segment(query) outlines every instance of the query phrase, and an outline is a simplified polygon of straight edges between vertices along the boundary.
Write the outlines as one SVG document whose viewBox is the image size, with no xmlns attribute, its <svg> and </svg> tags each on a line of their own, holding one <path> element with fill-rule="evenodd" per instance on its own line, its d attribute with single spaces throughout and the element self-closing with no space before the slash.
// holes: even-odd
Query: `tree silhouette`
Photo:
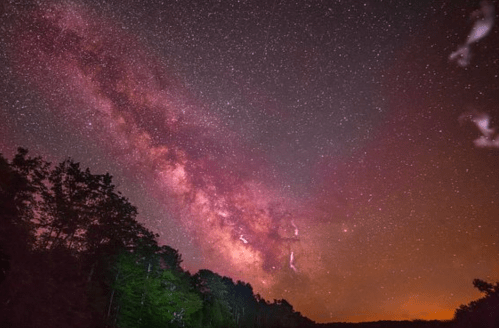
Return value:
<svg viewBox="0 0 499 328">
<path fill-rule="evenodd" d="M 462 305 L 455 311 L 454 322 L 456 323 L 456 327 L 499 327 L 499 283 L 492 284 L 479 279 L 475 279 L 472 284 L 480 291 L 485 294 L 483 298 L 473 301 L 466 305 Z"/>
<path fill-rule="evenodd" d="M 201 270 L 193 277 L 181 267 L 182 258 L 178 251 L 166 245 L 159 246 L 155 235 L 137 221 L 137 210 L 124 196 L 117 192 L 109 174 L 97 175 L 82 169 L 78 163 L 69 158 L 54 166 L 39 157 L 30 157 L 27 150 L 20 148 L 11 162 L 0 155 L 0 327 L 103 327 L 303 327 L 312 326 L 313 322 L 303 317 L 286 300 L 276 300 L 270 303 L 255 295 L 251 284 L 218 275 L 210 270 Z M 476 286 L 488 296 L 497 294 L 497 287 L 477 281 Z"/>
<path fill-rule="evenodd" d="M 156 246 L 155 235 L 136 221 L 137 210 L 122 196 L 115 192 L 110 175 L 92 175 L 89 170 L 81 170 L 79 164 L 68 159 L 53 168 L 39 157 L 30 157 L 25 149 L 20 148 L 11 163 L 0 155 L 0 277 L 3 282 L 0 286 L 0 321 L 6 327 L 60 327 L 88 327 L 100 321 L 104 323 L 106 303 L 112 290 L 109 275 L 110 261 L 120 249 L 135 246 L 139 243 Z"/>
</svg>

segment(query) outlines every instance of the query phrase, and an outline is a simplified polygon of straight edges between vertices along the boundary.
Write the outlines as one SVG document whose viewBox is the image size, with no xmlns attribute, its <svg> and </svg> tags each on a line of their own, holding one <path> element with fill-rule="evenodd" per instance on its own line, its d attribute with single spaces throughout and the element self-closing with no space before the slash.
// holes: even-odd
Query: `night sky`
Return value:
<svg viewBox="0 0 499 328">
<path fill-rule="evenodd" d="M 420 319 L 450 319 L 456 307 L 481 296 L 472 285 L 473 278 L 499 281 L 499 138 L 493 128 L 499 126 L 499 24 L 480 31 L 480 40 L 469 43 L 469 62 L 449 59 L 450 54 L 470 40 L 476 23 L 491 23 L 496 14 L 489 12 L 498 4 L 475 1 L 335 1 L 303 0 L 235 1 L 144 1 L 4 1 L 0 7 L 0 152 L 10 159 L 20 145 L 54 163 L 70 156 L 95 173 L 111 172 L 118 188 L 139 209 L 139 220 L 160 236 L 160 242 L 178 249 L 184 258 L 183 266 L 192 273 L 202 268 L 251 283 L 255 292 L 270 300 L 285 298 L 301 313 L 318 322 Z"/>
</svg>

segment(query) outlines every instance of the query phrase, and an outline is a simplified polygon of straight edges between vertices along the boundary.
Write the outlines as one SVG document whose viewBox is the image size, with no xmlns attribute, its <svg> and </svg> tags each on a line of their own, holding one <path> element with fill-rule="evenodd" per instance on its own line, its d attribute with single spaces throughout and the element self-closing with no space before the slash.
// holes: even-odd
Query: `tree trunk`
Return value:
<svg viewBox="0 0 499 328">
<path fill-rule="evenodd" d="M 91 269 L 89 273 L 87 282 L 90 283 L 93 275 L 96 263 L 97 262 L 94 262 L 91 267 Z"/>
<path fill-rule="evenodd" d="M 110 298 L 109 308 L 108 306 L 108 308 L 107 319 L 109 319 L 111 311 L 112 305 L 113 300 L 115 292 L 115 289 L 113 288 Z M 115 278 L 115 282 L 117 281 L 119 274 L 119 269 L 118 271 Z M 115 317 L 115 324 L 116 322 L 117 314 Z M 95 266 L 92 266 L 92 271 L 94 267 Z M 90 280 L 90 275 L 89 277 L 89 282 Z M 119 310 L 119 307 L 118 308 Z"/>
</svg>

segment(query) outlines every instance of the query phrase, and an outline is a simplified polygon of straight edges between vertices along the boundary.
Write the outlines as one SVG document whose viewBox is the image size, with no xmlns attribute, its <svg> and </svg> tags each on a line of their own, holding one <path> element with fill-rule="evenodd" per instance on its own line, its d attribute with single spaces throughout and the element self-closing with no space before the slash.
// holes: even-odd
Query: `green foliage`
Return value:
<svg viewBox="0 0 499 328">
<path fill-rule="evenodd" d="M 303 317 L 284 300 L 268 303 L 254 294 L 251 285 L 240 281 L 234 283 L 231 278 L 221 276 L 208 270 L 201 270 L 192 277 L 181 269 L 182 259 L 178 251 L 168 246 L 158 246 L 155 235 L 137 221 L 137 209 L 115 189 L 110 174 L 94 175 L 88 169 L 82 170 L 79 164 L 69 159 L 53 167 L 39 157 L 31 158 L 25 149 L 19 149 L 12 162 L 0 156 L 0 305 L 0 322 L 3 327 L 122 327 L 302 327 L 311 326 L 311 321 Z M 493 294 L 496 287 L 479 281 L 476 286 L 488 295 Z"/>
<path fill-rule="evenodd" d="M 119 327 L 157 327 L 173 325 L 183 326 L 191 324 L 193 314 L 202 308 L 201 298 L 189 288 L 188 280 L 178 273 L 170 269 L 161 269 L 160 264 L 160 257 L 154 254 L 145 257 L 143 253 L 131 253 L 127 252 L 120 254 L 116 265 L 117 277 L 114 287 L 118 295 L 116 303 L 119 308 L 117 316 Z"/>
<path fill-rule="evenodd" d="M 117 251 L 125 247 L 134 247 L 140 244 L 157 246 L 154 235 L 136 221 L 137 210 L 122 196 L 114 191 L 111 175 L 92 175 L 89 170 L 81 170 L 78 163 L 67 160 L 54 167 L 39 157 L 31 158 L 25 149 L 20 148 L 11 162 L 0 156 L 0 279 L 4 281 L 0 285 L 0 321 L 15 327 L 27 326 L 34 327 L 82 326 L 89 327 L 91 321 L 95 327 L 106 320 L 107 306 L 111 291 L 107 273 L 108 261 Z M 40 303 L 34 306 L 33 300 Z M 26 313 L 27 308 L 34 309 Z"/>
<path fill-rule="evenodd" d="M 200 314 L 201 327 L 230 327 L 235 326 L 235 321 L 232 314 L 233 312 L 233 307 L 230 300 L 229 289 L 224 282 L 222 277 L 215 273 L 209 270 L 200 270 L 192 279 L 196 288 L 203 298 L 203 310 Z"/>
</svg>

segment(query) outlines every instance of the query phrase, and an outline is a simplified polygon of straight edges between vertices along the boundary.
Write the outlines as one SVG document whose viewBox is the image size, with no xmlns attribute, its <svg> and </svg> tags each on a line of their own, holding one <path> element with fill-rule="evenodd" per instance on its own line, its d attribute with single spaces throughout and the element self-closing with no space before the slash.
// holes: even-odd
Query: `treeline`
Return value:
<svg viewBox="0 0 499 328">
<path fill-rule="evenodd" d="M 479 279 L 475 279 L 472 284 L 484 295 L 480 299 L 473 301 L 466 305 L 461 305 L 455 312 L 454 319 L 443 321 L 436 320 L 390 321 L 385 321 L 354 323 L 336 323 L 316 324 L 315 327 L 328 328 L 499 328 L 499 283 L 492 284 Z"/>
<path fill-rule="evenodd" d="M 454 319 L 455 327 L 460 328 L 470 327 L 479 328 L 499 327 L 499 283 L 492 284 L 476 278 L 473 282 L 474 287 L 478 289 L 483 295 L 483 297 L 477 300 L 473 301 L 466 305 L 462 305 L 456 310 Z"/>
<path fill-rule="evenodd" d="M 181 255 L 174 248 L 159 245 L 154 234 L 137 221 L 137 209 L 115 189 L 110 174 L 96 175 L 80 168 L 79 164 L 70 159 L 53 166 L 39 157 L 30 157 L 25 149 L 20 149 L 11 161 L 0 155 L 0 327 L 53 327 L 118 327 L 122 328 L 143 327 L 310 327 L 427 327 L 499 327 L 499 283 L 493 284 L 477 279 L 472 284 L 485 295 L 481 298 L 458 308 L 452 321 L 431 321 L 379 322 L 355 324 L 339 323 L 319 325 L 301 315 L 285 300 L 266 301 L 254 292 L 250 284 L 224 277 L 208 270 L 201 270 L 193 275 L 183 270 Z"/>
<path fill-rule="evenodd" d="M 453 321 L 426 320 L 405 320 L 403 321 L 380 321 L 372 322 L 350 323 L 339 323 L 317 324 L 316 327 L 321 328 L 455 328 Z"/>
<path fill-rule="evenodd" d="M 174 248 L 159 245 L 154 234 L 137 221 L 137 209 L 115 189 L 110 174 L 96 175 L 80 168 L 79 164 L 70 159 L 53 166 L 39 157 L 30 157 L 25 149 L 20 149 L 11 161 L 0 155 L 0 327 L 122 327 L 302 327 L 313 326 L 313 322 L 303 316 L 284 300 L 266 301 L 254 293 L 250 284 L 224 277 L 205 269 L 193 275 L 181 268 L 181 255 Z"/>
</svg>

